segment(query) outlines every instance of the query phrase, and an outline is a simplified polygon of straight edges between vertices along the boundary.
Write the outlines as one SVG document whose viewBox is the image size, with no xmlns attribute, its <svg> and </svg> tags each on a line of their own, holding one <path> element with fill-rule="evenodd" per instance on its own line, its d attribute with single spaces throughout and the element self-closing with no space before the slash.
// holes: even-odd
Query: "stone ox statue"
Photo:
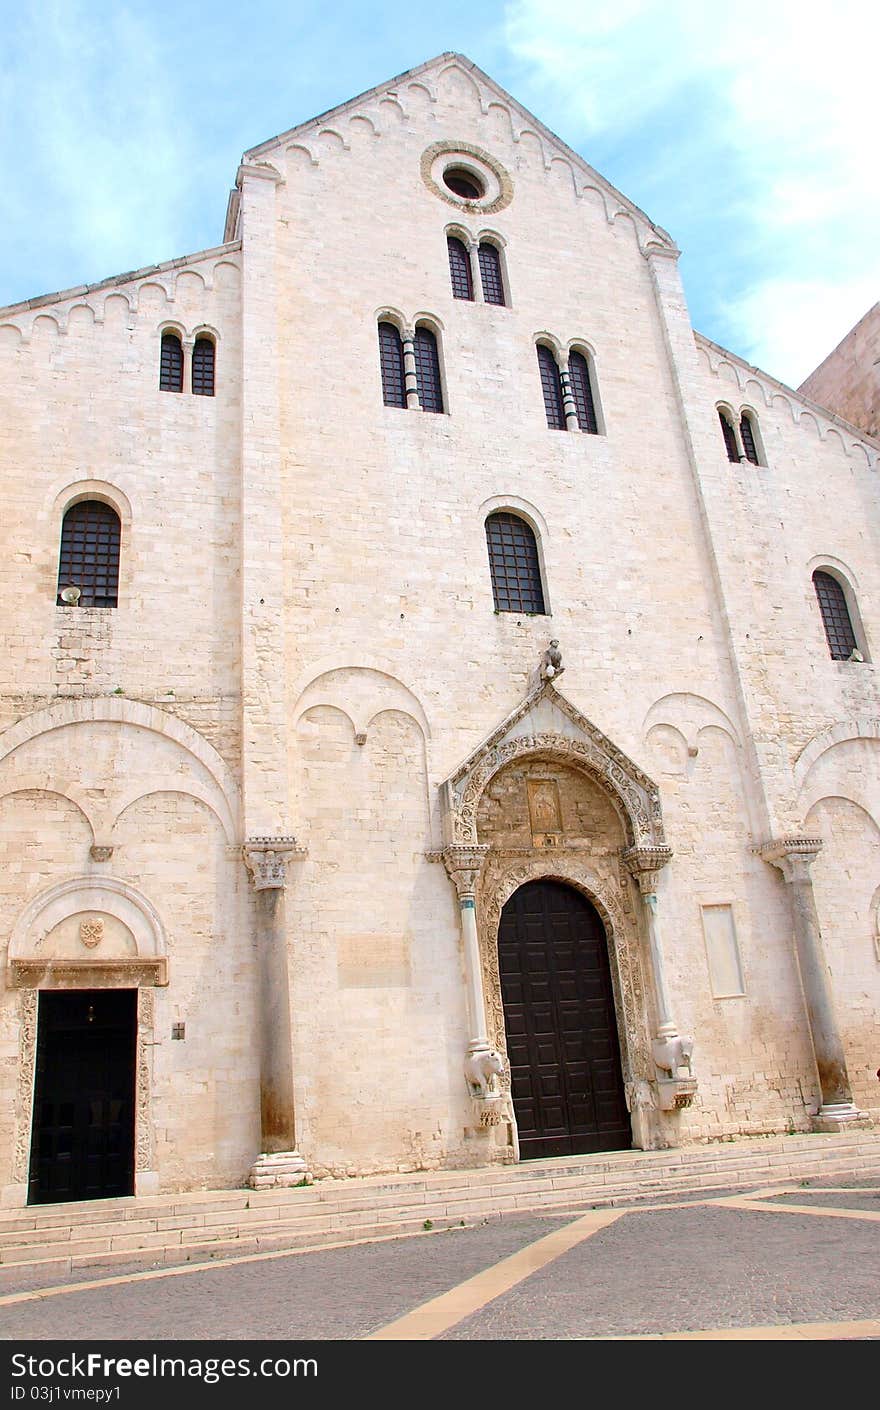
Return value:
<svg viewBox="0 0 880 1410">
<path fill-rule="evenodd" d="M 465 1075 L 470 1095 L 474 1097 L 485 1098 L 494 1093 L 497 1080 L 504 1072 L 504 1061 L 502 1056 L 495 1048 L 469 1055 L 465 1061 Z"/>
</svg>

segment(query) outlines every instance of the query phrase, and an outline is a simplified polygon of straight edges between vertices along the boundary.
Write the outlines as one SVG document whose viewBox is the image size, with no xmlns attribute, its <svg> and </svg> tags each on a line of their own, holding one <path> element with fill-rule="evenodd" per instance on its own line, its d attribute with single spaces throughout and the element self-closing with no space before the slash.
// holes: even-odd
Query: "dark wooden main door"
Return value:
<svg viewBox="0 0 880 1410">
<path fill-rule="evenodd" d="M 30 1204 L 110 1197 L 133 1194 L 137 990 L 75 991 L 40 992 L 29 1193 Z"/>
<path fill-rule="evenodd" d="M 501 984 L 513 1099 L 523 1159 L 629 1148 L 632 1143 L 630 1120 L 625 1101 L 607 945 L 603 924 L 594 906 L 582 894 L 559 882 L 546 880 L 524 884 L 508 901 L 501 914 L 498 943 Z"/>
</svg>

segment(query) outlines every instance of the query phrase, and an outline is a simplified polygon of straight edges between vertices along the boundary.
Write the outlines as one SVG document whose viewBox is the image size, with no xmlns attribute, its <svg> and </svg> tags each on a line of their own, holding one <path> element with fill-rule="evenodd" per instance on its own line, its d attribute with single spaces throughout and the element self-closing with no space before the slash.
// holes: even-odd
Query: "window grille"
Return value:
<svg viewBox="0 0 880 1410">
<path fill-rule="evenodd" d="M 64 605 L 60 596 L 63 589 L 72 586 L 79 588 L 81 594 L 77 605 L 81 607 L 115 608 L 118 603 L 118 588 L 121 528 L 119 517 L 111 506 L 99 501 L 88 500 L 77 503 L 66 512 L 62 523 L 57 604 Z"/>
<path fill-rule="evenodd" d="M 406 400 L 403 347 L 400 333 L 395 325 L 387 322 L 381 322 L 378 326 L 380 365 L 384 404 L 396 407 L 406 407 Z"/>
<path fill-rule="evenodd" d="M 472 301 L 474 296 L 473 289 L 470 258 L 464 243 L 456 237 L 448 236 L 447 243 L 453 296 L 457 299 Z"/>
<path fill-rule="evenodd" d="M 549 347 L 539 344 L 537 350 L 543 396 L 548 427 L 558 429 L 566 429 L 560 372 L 554 355 Z"/>
<path fill-rule="evenodd" d="M 484 301 L 489 304 L 504 306 L 506 302 L 504 292 L 500 253 L 497 247 L 489 242 L 481 242 L 478 248 L 478 257 Z"/>
<path fill-rule="evenodd" d="M 569 359 L 569 370 L 572 394 L 576 408 L 578 423 L 581 430 L 593 434 L 598 434 L 598 423 L 596 413 L 589 365 L 585 356 L 578 352 L 571 352 Z"/>
<path fill-rule="evenodd" d="M 194 395 L 213 396 L 215 380 L 215 346 L 212 339 L 205 337 L 200 337 L 195 340 L 192 359 L 192 391 Z"/>
<path fill-rule="evenodd" d="M 836 660 L 847 660 L 857 645 L 843 587 L 831 574 L 817 570 L 812 576 L 831 657 Z"/>
<path fill-rule="evenodd" d="M 718 413 L 727 454 L 729 461 L 735 463 L 739 463 L 739 455 L 736 437 L 733 427 L 725 413 L 720 409 Z"/>
<path fill-rule="evenodd" d="M 423 411 L 441 413 L 444 411 L 439 356 L 436 337 L 430 329 L 424 326 L 418 326 L 415 333 L 414 345 L 417 385 L 420 404 Z"/>
<path fill-rule="evenodd" d="M 536 539 L 531 527 L 518 516 L 508 512 L 497 512 L 488 517 L 485 524 L 495 611 L 544 614 L 545 609 Z"/>
<path fill-rule="evenodd" d="M 160 389 L 172 392 L 183 392 L 183 352 L 180 339 L 176 334 L 168 332 L 163 334 L 161 340 L 160 369 Z"/>
<path fill-rule="evenodd" d="M 740 434 L 744 452 L 747 460 L 754 465 L 759 465 L 759 460 L 754 433 L 751 421 L 747 414 L 743 413 L 740 422 Z"/>
</svg>

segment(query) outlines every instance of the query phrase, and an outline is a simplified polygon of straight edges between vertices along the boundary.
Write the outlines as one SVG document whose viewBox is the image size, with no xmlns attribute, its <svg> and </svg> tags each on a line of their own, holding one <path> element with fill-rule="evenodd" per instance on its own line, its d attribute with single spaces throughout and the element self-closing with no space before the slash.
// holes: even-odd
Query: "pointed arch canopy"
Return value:
<svg viewBox="0 0 880 1410">
<path fill-rule="evenodd" d="M 493 776 L 510 761 L 530 756 L 552 758 L 588 773 L 605 789 L 620 816 L 625 829 L 628 848 L 667 849 L 659 791 L 656 784 L 558 691 L 551 681 L 542 681 L 442 785 L 445 845 L 477 845 L 477 813 L 481 797 Z"/>
</svg>

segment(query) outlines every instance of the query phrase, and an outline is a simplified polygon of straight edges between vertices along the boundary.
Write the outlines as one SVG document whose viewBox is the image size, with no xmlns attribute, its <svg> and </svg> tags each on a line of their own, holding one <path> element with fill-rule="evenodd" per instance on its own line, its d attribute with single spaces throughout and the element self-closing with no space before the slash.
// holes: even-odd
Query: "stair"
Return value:
<svg viewBox="0 0 880 1410">
<path fill-rule="evenodd" d="M 0 1273 L 30 1269 L 52 1281 L 81 1268 L 156 1267 L 439 1230 L 512 1214 L 573 1213 L 594 1207 L 706 1195 L 771 1184 L 828 1181 L 880 1181 L 880 1132 L 862 1129 L 851 1133 L 747 1137 L 730 1142 L 662 1151 L 630 1151 L 525 1162 L 509 1166 L 319 1180 L 309 1186 L 269 1190 L 232 1189 L 35 1206 L 0 1211 Z"/>
</svg>

